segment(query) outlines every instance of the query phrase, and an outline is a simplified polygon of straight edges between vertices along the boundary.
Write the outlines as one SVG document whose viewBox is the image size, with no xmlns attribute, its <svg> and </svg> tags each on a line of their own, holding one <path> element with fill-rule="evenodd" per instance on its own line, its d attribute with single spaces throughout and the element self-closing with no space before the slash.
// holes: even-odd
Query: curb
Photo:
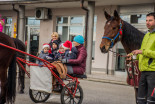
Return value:
<svg viewBox="0 0 155 104">
<path fill-rule="evenodd" d="M 107 83 L 114 84 L 122 85 L 129 86 L 126 82 L 113 80 L 106 79 L 92 78 L 88 77 L 87 79 L 83 79 L 85 80 L 97 82 Z"/>
</svg>

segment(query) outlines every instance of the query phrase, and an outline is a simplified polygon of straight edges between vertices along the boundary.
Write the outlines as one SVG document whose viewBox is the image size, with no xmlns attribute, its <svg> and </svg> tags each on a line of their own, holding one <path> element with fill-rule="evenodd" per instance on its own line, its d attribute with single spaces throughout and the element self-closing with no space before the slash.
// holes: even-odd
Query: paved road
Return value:
<svg viewBox="0 0 155 104">
<path fill-rule="evenodd" d="M 133 87 L 122 85 L 113 84 L 107 83 L 97 82 L 85 80 L 80 80 L 81 83 L 79 84 L 82 86 L 84 93 L 84 95 L 83 104 L 135 104 L 134 93 L 134 91 Z M 29 96 L 28 90 L 29 86 L 29 79 L 26 79 L 26 89 L 25 94 L 19 94 L 17 93 L 16 101 L 15 104 L 34 104 L 34 102 L 32 102 Z M 61 104 L 60 99 L 60 95 L 51 95 L 51 97 L 44 103 L 39 103 L 42 104 Z"/>
</svg>

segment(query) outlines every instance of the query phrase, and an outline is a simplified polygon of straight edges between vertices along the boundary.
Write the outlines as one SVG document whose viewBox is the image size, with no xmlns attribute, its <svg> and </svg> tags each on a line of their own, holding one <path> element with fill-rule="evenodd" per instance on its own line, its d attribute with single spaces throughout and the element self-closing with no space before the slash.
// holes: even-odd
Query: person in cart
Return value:
<svg viewBox="0 0 155 104">
<path fill-rule="evenodd" d="M 67 68 L 67 73 L 70 74 L 74 74 L 83 75 L 85 72 L 86 63 L 87 53 L 85 48 L 83 44 L 84 44 L 84 40 L 83 36 L 79 35 L 78 35 L 74 37 L 73 42 L 74 45 L 77 50 L 77 58 L 75 59 L 66 59 L 68 58 L 62 59 L 62 63 L 66 64 Z"/>
<path fill-rule="evenodd" d="M 48 43 L 44 43 L 43 46 L 43 48 L 41 52 L 40 52 L 38 57 L 48 61 L 51 62 L 49 61 L 53 60 L 52 56 L 51 58 L 49 53 L 50 45 Z M 44 65 L 44 63 L 42 61 L 38 60 L 37 62 L 39 65 L 40 66 Z"/>
<path fill-rule="evenodd" d="M 77 54 L 78 50 L 74 47 L 72 49 L 72 42 L 67 40 L 67 41 L 60 45 L 58 52 L 55 56 L 55 60 L 69 59 L 76 59 L 77 58 Z"/>
</svg>

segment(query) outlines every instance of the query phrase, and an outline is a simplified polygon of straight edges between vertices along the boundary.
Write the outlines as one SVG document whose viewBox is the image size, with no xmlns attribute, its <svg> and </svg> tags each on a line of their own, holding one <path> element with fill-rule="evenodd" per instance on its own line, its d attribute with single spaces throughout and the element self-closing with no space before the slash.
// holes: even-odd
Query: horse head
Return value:
<svg viewBox="0 0 155 104">
<path fill-rule="evenodd" d="M 121 38 L 122 32 L 122 21 L 116 10 L 114 12 L 114 16 L 109 15 L 105 10 L 104 14 L 106 19 L 107 19 L 106 23 L 104 27 L 104 34 L 102 38 L 101 45 L 100 43 L 100 48 L 102 53 L 107 53 L 109 49 L 113 47 Z"/>
</svg>

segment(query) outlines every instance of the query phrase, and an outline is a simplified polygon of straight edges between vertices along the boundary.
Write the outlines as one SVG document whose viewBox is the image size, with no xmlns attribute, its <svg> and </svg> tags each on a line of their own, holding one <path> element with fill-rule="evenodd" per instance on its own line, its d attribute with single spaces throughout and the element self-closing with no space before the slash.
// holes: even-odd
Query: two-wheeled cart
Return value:
<svg viewBox="0 0 155 104">
<path fill-rule="evenodd" d="M 83 100 L 83 91 L 80 85 L 79 86 L 80 82 L 79 83 L 78 78 L 86 78 L 86 75 L 68 75 L 67 73 L 67 76 L 65 80 L 65 82 L 64 84 L 64 80 L 61 79 L 58 75 L 57 73 L 56 75 L 56 67 L 49 62 L 43 59 L 39 58 L 35 56 L 22 51 L 17 49 L 4 44 L 0 43 L 0 46 L 3 46 L 13 50 L 17 52 L 19 52 L 25 55 L 27 55 L 38 60 L 42 61 L 44 63 L 44 67 L 47 67 L 51 73 L 57 80 L 59 83 L 60 85 L 61 83 L 62 89 L 60 93 L 59 91 L 61 98 L 60 96 L 61 102 L 63 104 L 81 104 Z M 29 93 L 31 100 L 35 102 L 35 103 L 39 103 L 44 102 L 50 97 L 51 93 L 53 93 L 54 92 L 48 93 L 43 91 L 39 91 L 31 89 L 29 89 Z M 38 64 L 31 62 L 21 58 L 17 57 L 16 60 L 17 62 L 20 66 L 25 72 L 30 79 L 30 74 L 22 64 L 23 63 L 24 63 L 28 66 L 38 66 L 38 68 L 39 68 Z"/>
</svg>

